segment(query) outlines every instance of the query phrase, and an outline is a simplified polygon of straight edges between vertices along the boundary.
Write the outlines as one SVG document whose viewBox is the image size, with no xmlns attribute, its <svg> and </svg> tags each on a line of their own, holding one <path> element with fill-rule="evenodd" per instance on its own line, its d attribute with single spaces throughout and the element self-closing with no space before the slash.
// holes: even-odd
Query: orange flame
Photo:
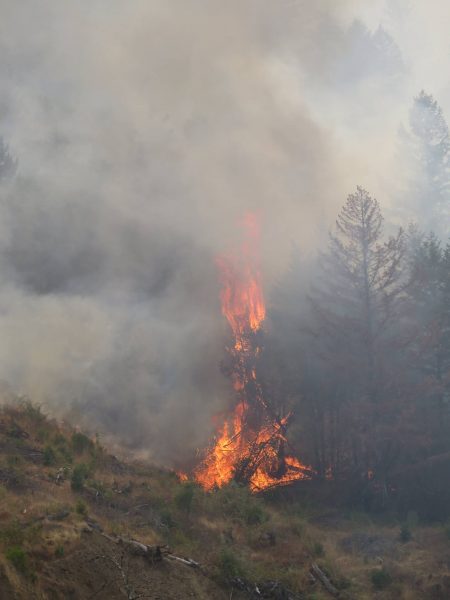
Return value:
<svg viewBox="0 0 450 600">
<path fill-rule="evenodd" d="M 281 418 L 273 414 L 264 397 L 262 388 L 257 377 L 256 360 L 262 350 L 257 336 L 262 328 L 266 313 L 258 260 L 259 221 L 254 214 L 247 214 L 242 222 L 247 236 L 238 257 L 221 257 L 217 260 L 222 287 L 220 296 L 223 314 L 231 327 L 235 343 L 228 350 L 234 365 L 231 377 L 237 400 L 232 417 L 224 422 L 217 435 L 215 443 L 205 454 L 203 461 L 194 472 L 195 479 L 206 490 L 221 487 L 234 479 L 245 481 L 254 492 L 311 477 L 311 470 L 296 458 L 285 454 L 286 439 L 285 432 L 291 414 Z"/>
</svg>

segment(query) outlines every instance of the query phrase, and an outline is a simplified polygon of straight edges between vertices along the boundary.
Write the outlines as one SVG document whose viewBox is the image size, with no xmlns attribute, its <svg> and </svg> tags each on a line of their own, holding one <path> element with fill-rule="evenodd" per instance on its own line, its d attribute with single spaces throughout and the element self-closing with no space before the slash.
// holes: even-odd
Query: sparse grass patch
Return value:
<svg viewBox="0 0 450 600">
<path fill-rule="evenodd" d="M 88 513 L 88 508 L 86 504 L 83 500 L 79 499 L 78 499 L 75 505 L 75 512 L 79 515 L 85 517 L 87 517 Z"/>
<path fill-rule="evenodd" d="M 7 550 L 5 554 L 6 558 L 12 563 L 17 570 L 24 574 L 28 572 L 28 559 L 25 551 L 21 547 L 17 546 L 13 546 Z"/>
<path fill-rule="evenodd" d="M 7 547 L 15 545 L 21 545 L 24 541 L 25 537 L 24 533 L 25 533 L 18 520 L 14 519 L 6 524 L 0 528 L 0 541 Z"/>
</svg>

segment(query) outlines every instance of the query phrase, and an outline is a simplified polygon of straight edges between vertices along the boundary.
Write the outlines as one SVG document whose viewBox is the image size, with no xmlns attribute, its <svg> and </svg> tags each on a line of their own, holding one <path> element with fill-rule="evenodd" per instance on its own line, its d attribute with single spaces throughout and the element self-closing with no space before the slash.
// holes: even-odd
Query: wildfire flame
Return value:
<svg viewBox="0 0 450 600">
<path fill-rule="evenodd" d="M 243 221 L 245 240 L 237 256 L 222 256 L 217 261 L 222 287 L 220 296 L 223 314 L 231 327 L 233 338 L 233 345 L 227 349 L 232 363 L 230 375 L 236 395 L 236 403 L 233 413 L 220 427 L 213 445 L 207 450 L 201 463 L 194 472 L 195 479 L 206 490 L 221 487 L 233 480 L 248 484 L 254 492 L 281 485 L 285 485 L 293 481 L 311 477 L 311 470 L 296 458 L 286 454 L 286 430 L 291 414 L 283 416 L 276 414 L 266 401 L 257 374 L 257 359 L 261 352 L 261 333 L 266 311 L 258 262 L 259 222 L 255 214 L 247 214 Z"/>
</svg>

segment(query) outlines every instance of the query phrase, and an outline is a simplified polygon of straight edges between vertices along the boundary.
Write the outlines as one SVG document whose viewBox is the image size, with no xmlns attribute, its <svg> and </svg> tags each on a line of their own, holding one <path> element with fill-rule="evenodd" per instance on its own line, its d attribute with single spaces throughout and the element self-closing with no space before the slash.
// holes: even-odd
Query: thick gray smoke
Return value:
<svg viewBox="0 0 450 600">
<path fill-rule="evenodd" d="M 370 2 L 366 0 L 227 0 L 95 0 L 65 3 L 54 0 L 0 0 L 0 132 L 20 162 L 15 178 L 2 184 L 0 216 L 0 379 L 56 412 L 72 411 L 72 417 L 170 464 L 205 442 L 211 430 L 210 416 L 227 404 L 228 386 L 219 370 L 226 327 L 220 313 L 214 256 L 236 242 L 236 220 L 248 209 L 260 212 L 263 223 L 263 268 L 267 286 L 286 265 L 292 240 L 308 251 L 322 238 L 336 209 L 357 183 L 367 186 L 386 204 L 394 198 L 392 161 L 399 124 L 406 119 L 411 97 L 427 85 L 444 107 L 450 104 L 450 87 L 441 87 L 448 71 L 448 3 L 435 1 L 436 15 L 417 2 Z M 430 41 L 428 50 L 413 43 L 411 38 Z"/>
</svg>

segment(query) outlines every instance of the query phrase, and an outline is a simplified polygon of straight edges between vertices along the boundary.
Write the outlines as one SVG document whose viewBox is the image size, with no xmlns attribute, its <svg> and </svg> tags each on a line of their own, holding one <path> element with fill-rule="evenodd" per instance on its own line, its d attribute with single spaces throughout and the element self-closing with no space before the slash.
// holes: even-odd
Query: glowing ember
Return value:
<svg viewBox="0 0 450 600">
<path fill-rule="evenodd" d="M 254 214 L 247 214 L 243 222 L 246 238 L 238 257 L 220 257 L 217 262 L 220 271 L 222 288 L 221 295 L 222 312 L 227 319 L 233 333 L 234 343 L 228 350 L 232 363 L 230 375 L 237 400 L 233 414 L 222 425 L 211 448 L 206 451 L 203 461 L 194 472 L 195 479 L 207 490 L 222 486 L 233 480 L 248 484 L 254 492 L 311 477 L 311 471 L 296 458 L 286 454 L 287 441 L 285 435 L 286 428 L 291 415 L 282 416 L 275 413 L 266 402 L 257 375 L 257 358 L 261 352 L 261 331 L 266 312 L 258 265 L 259 222 Z"/>
</svg>

